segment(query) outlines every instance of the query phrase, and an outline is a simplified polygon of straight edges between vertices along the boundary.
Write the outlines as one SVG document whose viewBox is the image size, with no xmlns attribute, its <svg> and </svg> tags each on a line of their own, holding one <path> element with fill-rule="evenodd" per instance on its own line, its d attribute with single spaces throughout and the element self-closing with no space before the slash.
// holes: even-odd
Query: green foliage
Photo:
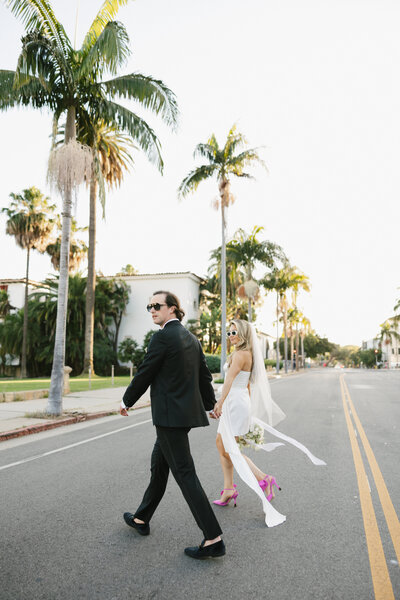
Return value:
<svg viewBox="0 0 400 600">
<path fill-rule="evenodd" d="M 377 363 L 380 363 L 382 359 L 382 353 L 380 349 L 376 354 L 374 349 L 369 349 L 367 350 L 359 350 L 358 354 L 360 363 L 361 363 L 368 368 L 372 368 L 376 367 Z"/>
<path fill-rule="evenodd" d="M 50 375 L 52 365 L 56 323 L 58 284 L 58 276 L 45 281 L 41 290 L 31 294 L 28 309 L 28 317 L 30 325 L 30 333 L 28 339 L 27 362 L 31 376 Z M 116 280 L 99 279 L 96 288 L 94 354 L 95 371 L 99 374 L 110 375 L 111 364 L 118 365 L 115 343 L 116 331 L 128 300 L 128 292 L 125 284 Z M 77 274 L 69 277 L 65 364 L 72 367 L 74 376 L 81 372 L 83 365 L 86 279 Z M 22 348 L 22 335 L 23 309 L 7 314 L 0 326 L 0 346 L 3 352 L 15 356 L 20 356 Z"/>
<path fill-rule="evenodd" d="M 220 360 L 220 355 L 208 354 L 206 352 L 205 356 L 207 365 L 211 373 L 218 373 L 221 371 Z"/>
<path fill-rule="evenodd" d="M 327 352 L 331 352 L 336 346 L 332 343 L 326 338 L 322 338 L 317 335 L 313 334 L 307 334 L 304 339 L 304 349 L 306 356 L 311 358 L 315 358 L 319 355 L 323 355 Z"/>
<path fill-rule="evenodd" d="M 272 359 L 264 359 L 265 368 L 270 367 L 276 368 L 276 360 Z M 281 360 L 279 364 L 280 368 L 281 370 L 283 366 L 283 362 Z"/>
<path fill-rule="evenodd" d="M 150 330 L 145 334 L 141 348 L 138 343 L 130 337 L 126 337 L 119 345 L 118 352 L 118 357 L 122 362 L 127 363 L 131 362 L 133 366 L 137 368 L 143 360 L 147 351 L 150 341 L 156 330 Z"/>
</svg>

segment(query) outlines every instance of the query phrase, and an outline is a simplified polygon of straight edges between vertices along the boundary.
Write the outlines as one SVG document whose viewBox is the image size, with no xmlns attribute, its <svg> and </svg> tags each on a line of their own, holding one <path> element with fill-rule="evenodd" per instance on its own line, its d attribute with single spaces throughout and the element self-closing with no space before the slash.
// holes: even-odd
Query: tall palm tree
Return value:
<svg viewBox="0 0 400 600">
<path fill-rule="evenodd" d="M 62 397 L 66 317 L 68 293 L 68 264 L 71 221 L 72 195 L 77 186 L 90 175 L 92 153 L 76 142 L 76 123 L 85 122 L 88 128 L 103 120 L 106 124 L 118 127 L 130 135 L 160 170 L 163 165 L 158 138 L 146 122 L 130 110 L 114 101 L 115 97 L 136 100 L 144 107 L 160 115 L 167 124 L 176 125 L 177 109 L 174 95 L 162 82 L 137 73 L 116 77 L 118 68 L 125 63 L 129 54 L 129 40 L 124 24 L 113 20 L 120 7 L 126 4 L 128 0 L 105 0 L 85 37 L 81 49 L 75 50 L 61 23 L 56 18 L 49 0 L 8 0 L 8 6 L 27 28 L 28 32 L 22 39 L 22 48 L 16 71 L 0 71 L 0 109 L 4 110 L 19 105 L 26 105 L 36 108 L 49 108 L 54 116 L 54 132 L 62 114 L 66 112 L 65 145 L 52 153 L 49 163 L 49 176 L 56 184 L 63 197 L 62 247 L 61 251 L 57 326 L 51 382 L 47 412 L 57 415 L 62 412 Z"/>
<path fill-rule="evenodd" d="M 225 364 L 226 356 L 226 246 L 225 242 L 226 230 L 226 209 L 235 201 L 231 191 L 231 177 L 254 178 L 243 169 L 256 163 L 266 166 L 258 153 L 258 149 L 243 149 L 247 145 L 247 141 L 243 134 L 239 133 L 234 125 L 229 132 L 224 147 L 220 147 L 213 133 L 207 143 L 201 143 L 196 146 L 194 153 L 194 158 L 200 157 L 205 158 L 208 162 L 192 170 L 181 182 L 178 189 L 178 196 L 183 198 L 192 192 L 196 191 L 200 183 L 214 177 L 218 180 L 219 198 L 217 206 L 221 211 L 222 239 L 221 248 L 221 365 Z"/>
<path fill-rule="evenodd" d="M 304 343 L 304 339 L 307 334 L 311 332 L 311 323 L 309 319 L 304 315 L 302 313 L 300 321 L 301 325 L 301 328 L 299 332 L 301 343 L 301 345 L 302 367 L 305 368 L 305 364 Z"/>
<path fill-rule="evenodd" d="M 232 264 L 235 270 L 243 270 L 244 282 L 239 289 L 239 295 L 243 294 L 248 300 L 248 321 L 252 322 L 252 302 L 257 298 L 259 287 L 257 282 L 253 280 L 253 272 L 257 264 L 265 266 L 271 269 L 276 268 L 276 260 L 283 262 L 287 259 L 281 247 L 273 242 L 267 241 L 258 241 L 257 236 L 260 232 L 264 231 L 264 227 L 258 226 L 254 226 L 249 235 L 241 228 L 235 233 L 233 239 L 226 244 L 227 262 Z"/>
<path fill-rule="evenodd" d="M 90 182 L 89 221 L 89 247 L 86 297 L 85 342 L 83 373 L 94 372 L 93 352 L 94 340 L 94 323 L 96 278 L 95 261 L 96 229 L 96 205 L 98 190 L 104 213 L 105 207 L 105 183 L 109 189 L 121 185 L 123 177 L 123 170 L 128 171 L 133 162 L 129 151 L 135 147 L 131 137 L 120 131 L 117 127 L 106 125 L 103 121 L 99 121 L 93 129 L 86 130 L 84 122 L 79 132 L 79 139 L 83 142 L 88 143 L 91 147 L 95 167 L 92 171 Z"/>
<path fill-rule="evenodd" d="M 81 231 L 87 231 L 88 227 L 78 227 L 76 220 L 72 217 L 71 222 L 71 233 L 68 266 L 69 274 L 76 272 L 79 268 L 81 263 L 87 256 L 88 248 L 84 242 L 76 238 L 76 234 Z M 58 237 L 46 247 L 46 253 L 50 255 L 53 268 L 58 271 L 60 270 L 61 240 L 61 221 L 59 217 L 56 220 L 57 227 L 59 231 Z"/>
<path fill-rule="evenodd" d="M 6 233 L 15 237 L 15 241 L 19 246 L 27 251 L 25 291 L 23 330 L 23 337 L 21 359 L 21 378 L 27 378 L 27 360 L 28 314 L 28 295 L 30 251 L 34 248 L 43 254 L 49 241 L 51 233 L 53 229 L 54 222 L 51 218 L 51 214 L 56 209 L 55 205 L 49 204 L 49 198 L 45 197 L 37 188 L 33 187 L 23 190 L 22 194 L 10 194 L 12 201 L 8 208 L 1 209 L 7 216 Z"/>
</svg>

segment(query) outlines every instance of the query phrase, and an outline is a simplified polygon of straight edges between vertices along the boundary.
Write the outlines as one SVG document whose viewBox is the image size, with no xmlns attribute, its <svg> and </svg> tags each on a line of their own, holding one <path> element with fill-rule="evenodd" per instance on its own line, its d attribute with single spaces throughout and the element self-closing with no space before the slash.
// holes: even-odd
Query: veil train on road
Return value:
<svg viewBox="0 0 400 600">
<path fill-rule="evenodd" d="M 273 400 L 256 332 L 254 326 L 250 324 L 252 335 L 252 343 L 253 363 L 250 381 L 251 429 L 257 425 L 273 436 L 283 440 L 305 453 L 314 465 L 320 466 L 327 464 L 312 454 L 308 448 L 293 438 L 276 430 L 274 426 L 285 418 L 285 414 Z M 223 411 L 219 428 L 225 449 L 229 454 L 235 469 L 242 480 L 259 496 L 262 501 L 266 525 L 271 528 L 284 522 L 287 518 L 277 511 L 267 500 L 255 476 L 251 471 L 239 448 L 234 435 L 230 419 L 229 411 Z M 257 447 L 269 452 L 284 444 L 283 442 L 271 442 L 263 444 Z"/>
</svg>

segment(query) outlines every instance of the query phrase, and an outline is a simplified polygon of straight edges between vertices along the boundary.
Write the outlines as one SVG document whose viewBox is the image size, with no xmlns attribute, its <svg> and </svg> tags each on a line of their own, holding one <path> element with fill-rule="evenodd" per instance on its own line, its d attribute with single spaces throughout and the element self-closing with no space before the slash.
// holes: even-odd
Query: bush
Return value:
<svg viewBox="0 0 400 600">
<path fill-rule="evenodd" d="M 270 367 L 275 368 L 276 368 L 276 360 L 270 359 L 264 359 L 264 363 L 266 368 Z M 281 360 L 279 364 L 280 369 L 284 368 L 283 367 L 283 363 Z"/>
<path fill-rule="evenodd" d="M 218 355 L 209 354 L 205 354 L 206 362 L 209 369 L 211 373 L 219 373 L 221 369 L 220 364 L 220 356 Z"/>
</svg>

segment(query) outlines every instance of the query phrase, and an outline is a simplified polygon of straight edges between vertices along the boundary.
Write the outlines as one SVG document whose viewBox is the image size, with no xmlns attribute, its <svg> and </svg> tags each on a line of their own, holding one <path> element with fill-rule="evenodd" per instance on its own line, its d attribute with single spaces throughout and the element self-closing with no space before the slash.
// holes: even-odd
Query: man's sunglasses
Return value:
<svg viewBox="0 0 400 600">
<path fill-rule="evenodd" d="M 232 331 L 228 331 L 227 334 L 228 337 L 232 336 L 236 336 L 238 332 L 234 330 Z"/>
<path fill-rule="evenodd" d="M 166 303 L 160 304 L 162 303 L 154 303 L 152 304 L 148 304 L 147 307 L 146 306 L 148 312 L 152 312 L 150 311 L 154 308 L 155 311 L 159 311 L 161 307 L 166 305 Z"/>
</svg>

